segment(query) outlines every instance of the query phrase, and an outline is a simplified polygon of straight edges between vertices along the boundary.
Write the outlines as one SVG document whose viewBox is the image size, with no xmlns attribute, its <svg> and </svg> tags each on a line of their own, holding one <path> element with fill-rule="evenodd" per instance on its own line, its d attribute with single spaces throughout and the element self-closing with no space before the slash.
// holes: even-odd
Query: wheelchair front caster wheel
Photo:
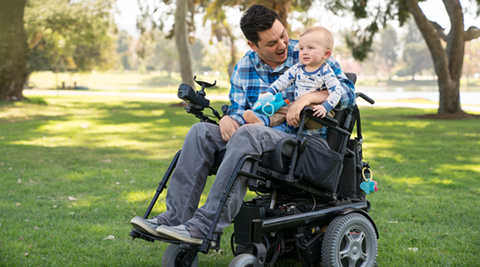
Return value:
<svg viewBox="0 0 480 267">
<path fill-rule="evenodd" d="M 235 257 L 231 262 L 229 265 L 229 267 L 243 267 L 254 266 L 256 261 L 256 257 L 254 255 L 245 253 L 244 254 L 240 254 Z"/>
<path fill-rule="evenodd" d="M 164 253 L 162 258 L 161 265 L 163 267 L 197 267 L 198 265 L 198 254 L 197 256 L 196 254 L 194 258 L 188 256 L 188 252 L 182 249 L 177 245 L 173 244 L 169 244 Z"/>
<path fill-rule="evenodd" d="M 344 216 L 338 216 L 328 225 L 322 245 L 322 266 L 327 267 L 344 266 L 344 267 L 367 266 L 376 266 L 377 248 L 377 236 L 374 228 L 371 222 L 364 216 L 358 213 L 351 213 Z"/>
</svg>

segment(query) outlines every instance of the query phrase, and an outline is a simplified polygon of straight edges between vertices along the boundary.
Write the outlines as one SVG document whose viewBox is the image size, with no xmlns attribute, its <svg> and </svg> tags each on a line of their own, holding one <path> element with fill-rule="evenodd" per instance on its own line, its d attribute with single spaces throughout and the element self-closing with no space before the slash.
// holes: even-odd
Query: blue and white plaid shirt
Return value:
<svg viewBox="0 0 480 267">
<path fill-rule="evenodd" d="M 285 62 L 274 70 L 260 59 L 257 53 L 250 50 L 245 55 L 237 64 L 234 69 L 231 79 L 231 89 L 229 95 L 231 103 L 228 110 L 227 115 L 238 121 L 242 125 L 246 123 L 242 116 L 245 110 L 251 109 L 254 104 L 257 100 L 260 93 L 267 90 L 270 85 L 276 80 L 286 71 L 299 61 L 299 54 L 297 46 L 299 40 L 290 40 L 288 47 L 288 55 Z M 334 72 L 341 84 L 346 90 L 340 90 L 343 92 L 339 103 L 335 109 L 340 110 L 352 105 L 355 103 L 355 91 L 354 84 L 349 80 L 341 69 L 339 64 L 331 57 L 325 62 L 327 62 Z M 282 92 L 283 97 L 293 103 L 295 89 L 294 85 L 292 85 Z M 305 134 L 315 135 L 319 136 L 326 137 L 326 126 L 319 129 L 305 131 Z M 269 120 L 265 117 L 260 117 L 264 122 Z"/>
</svg>

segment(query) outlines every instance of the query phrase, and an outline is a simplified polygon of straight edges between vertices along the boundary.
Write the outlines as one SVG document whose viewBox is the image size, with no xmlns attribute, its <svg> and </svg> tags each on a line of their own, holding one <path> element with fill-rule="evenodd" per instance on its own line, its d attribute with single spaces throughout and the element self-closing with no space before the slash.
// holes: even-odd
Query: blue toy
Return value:
<svg viewBox="0 0 480 267">
<path fill-rule="evenodd" d="M 264 96 L 258 99 L 255 103 L 252 109 L 257 113 L 261 113 L 267 116 L 271 116 L 283 106 L 287 106 L 288 102 L 287 101 L 289 100 L 283 100 L 283 97 L 281 93 L 276 93 L 278 94 Z"/>
<path fill-rule="evenodd" d="M 377 190 L 378 192 L 378 186 L 377 188 L 378 183 L 377 182 L 373 180 L 373 174 L 369 168 L 364 168 L 362 171 L 362 175 L 365 181 L 364 181 L 360 184 L 360 188 L 367 194 L 376 192 Z M 365 170 L 367 169 L 369 169 L 368 170 L 370 174 L 370 178 L 366 178 L 365 174 Z"/>
</svg>

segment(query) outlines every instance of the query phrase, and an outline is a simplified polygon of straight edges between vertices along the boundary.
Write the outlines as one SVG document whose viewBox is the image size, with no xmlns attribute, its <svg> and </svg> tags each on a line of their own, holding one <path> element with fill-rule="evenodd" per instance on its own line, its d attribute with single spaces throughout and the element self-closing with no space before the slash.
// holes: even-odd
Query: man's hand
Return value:
<svg viewBox="0 0 480 267">
<path fill-rule="evenodd" d="M 240 127 L 240 124 L 234 119 L 228 116 L 224 116 L 219 122 L 220 129 L 223 140 L 227 142 L 235 131 Z"/>
<path fill-rule="evenodd" d="M 315 92 L 305 94 L 297 100 L 290 104 L 288 111 L 286 115 L 286 119 L 288 124 L 294 127 L 298 127 L 300 123 L 300 114 L 302 110 L 303 110 L 305 106 L 309 106 L 312 104 L 316 104 L 323 103 L 328 97 L 328 90 L 323 91 Z"/>
<path fill-rule="evenodd" d="M 300 122 L 300 116 L 299 118 L 300 113 L 303 109 L 305 106 L 305 104 L 300 100 L 302 99 L 297 99 L 299 100 L 295 101 L 289 105 L 288 110 L 286 116 L 286 120 L 288 124 L 294 127 L 298 127 Z"/>
</svg>

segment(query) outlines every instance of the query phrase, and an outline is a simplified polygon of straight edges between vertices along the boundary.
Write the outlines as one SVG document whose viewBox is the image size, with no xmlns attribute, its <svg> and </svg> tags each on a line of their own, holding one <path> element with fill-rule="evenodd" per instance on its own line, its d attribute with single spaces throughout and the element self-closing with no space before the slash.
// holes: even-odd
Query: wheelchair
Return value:
<svg viewBox="0 0 480 267">
<path fill-rule="evenodd" d="M 129 236 L 139 238 L 152 242 L 156 240 L 170 243 L 162 257 L 162 266 L 198 266 L 198 252 L 206 254 L 212 249 L 220 250 L 221 233 L 214 232 L 220 216 L 220 212 L 226 201 L 238 176 L 246 177 L 249 190 L 257 192 L 257 196 L 250 200 L 244 202 L 238 214 L 233 220 L 234 232 L 229 240 L 234 258 L 230 263 L 229 267 L 260 266 L 272 266 L 276 263 L 285 262 L 283 266 L 290 266 L 289 261 L 295 262 L 296 266 L 376 266 L 378 231 L 374 221 L 368 213 L 371 207 L 370 203 L 366 198 L 366 192 L 360 188 L 362 182 L 370 180 L 371 173 L 369 164 L 363 160 L 361 125 L 360 114 L 357 105 L 337 112 L 333 118 L 327 116 L 323 119 L 314 116 L 311 108 L 306 107 L 301 114 L 301 121 L 296 138 L 287 137 L 281 140 L 273 151 L 264 152 L 261 157 L 246 156 L 241 159 L 232 175 L 226 188 L 212 226 L 201 245 L 172 240 L 167 240 L 132 229 Z M 184 108 L 205 123 L 218 123 L 214 120 L 222 118 L 218 112 L 210 107 L 210 102 L 205 97 L 205 88 L 216 85 L 194 79 L 203 88 L 197 91 L 185 84 L 179 85 L 178 96 L 190 104 Z M 181 151 L 178 151 L 167 170 L 156 191 L 144 216 L 147 219 L 174 170 Z M 318 138 L 303 134 L 303 130 L 308 120 L 312 120 L 327 127 L 327 145 Z M 216 152 L 214 165 L 210 171 L 210 175 L 214 174 L 222 160 L 224 151 Z M 372 105 L 375 101 L 362 93 L 356 92 L 356 98 L 361 97 Z M 210 108 L 215 117 L 203 115 L 204 108 Z M 347 77 L 355 84 L 357 75 L 347 72 Z M 356 125 L 356 137 L 350 137 Z M 225 115 L 227 105 L 221 108 Z M 249 171 L 242 167 L 248 163 Z"/>
</svg>

